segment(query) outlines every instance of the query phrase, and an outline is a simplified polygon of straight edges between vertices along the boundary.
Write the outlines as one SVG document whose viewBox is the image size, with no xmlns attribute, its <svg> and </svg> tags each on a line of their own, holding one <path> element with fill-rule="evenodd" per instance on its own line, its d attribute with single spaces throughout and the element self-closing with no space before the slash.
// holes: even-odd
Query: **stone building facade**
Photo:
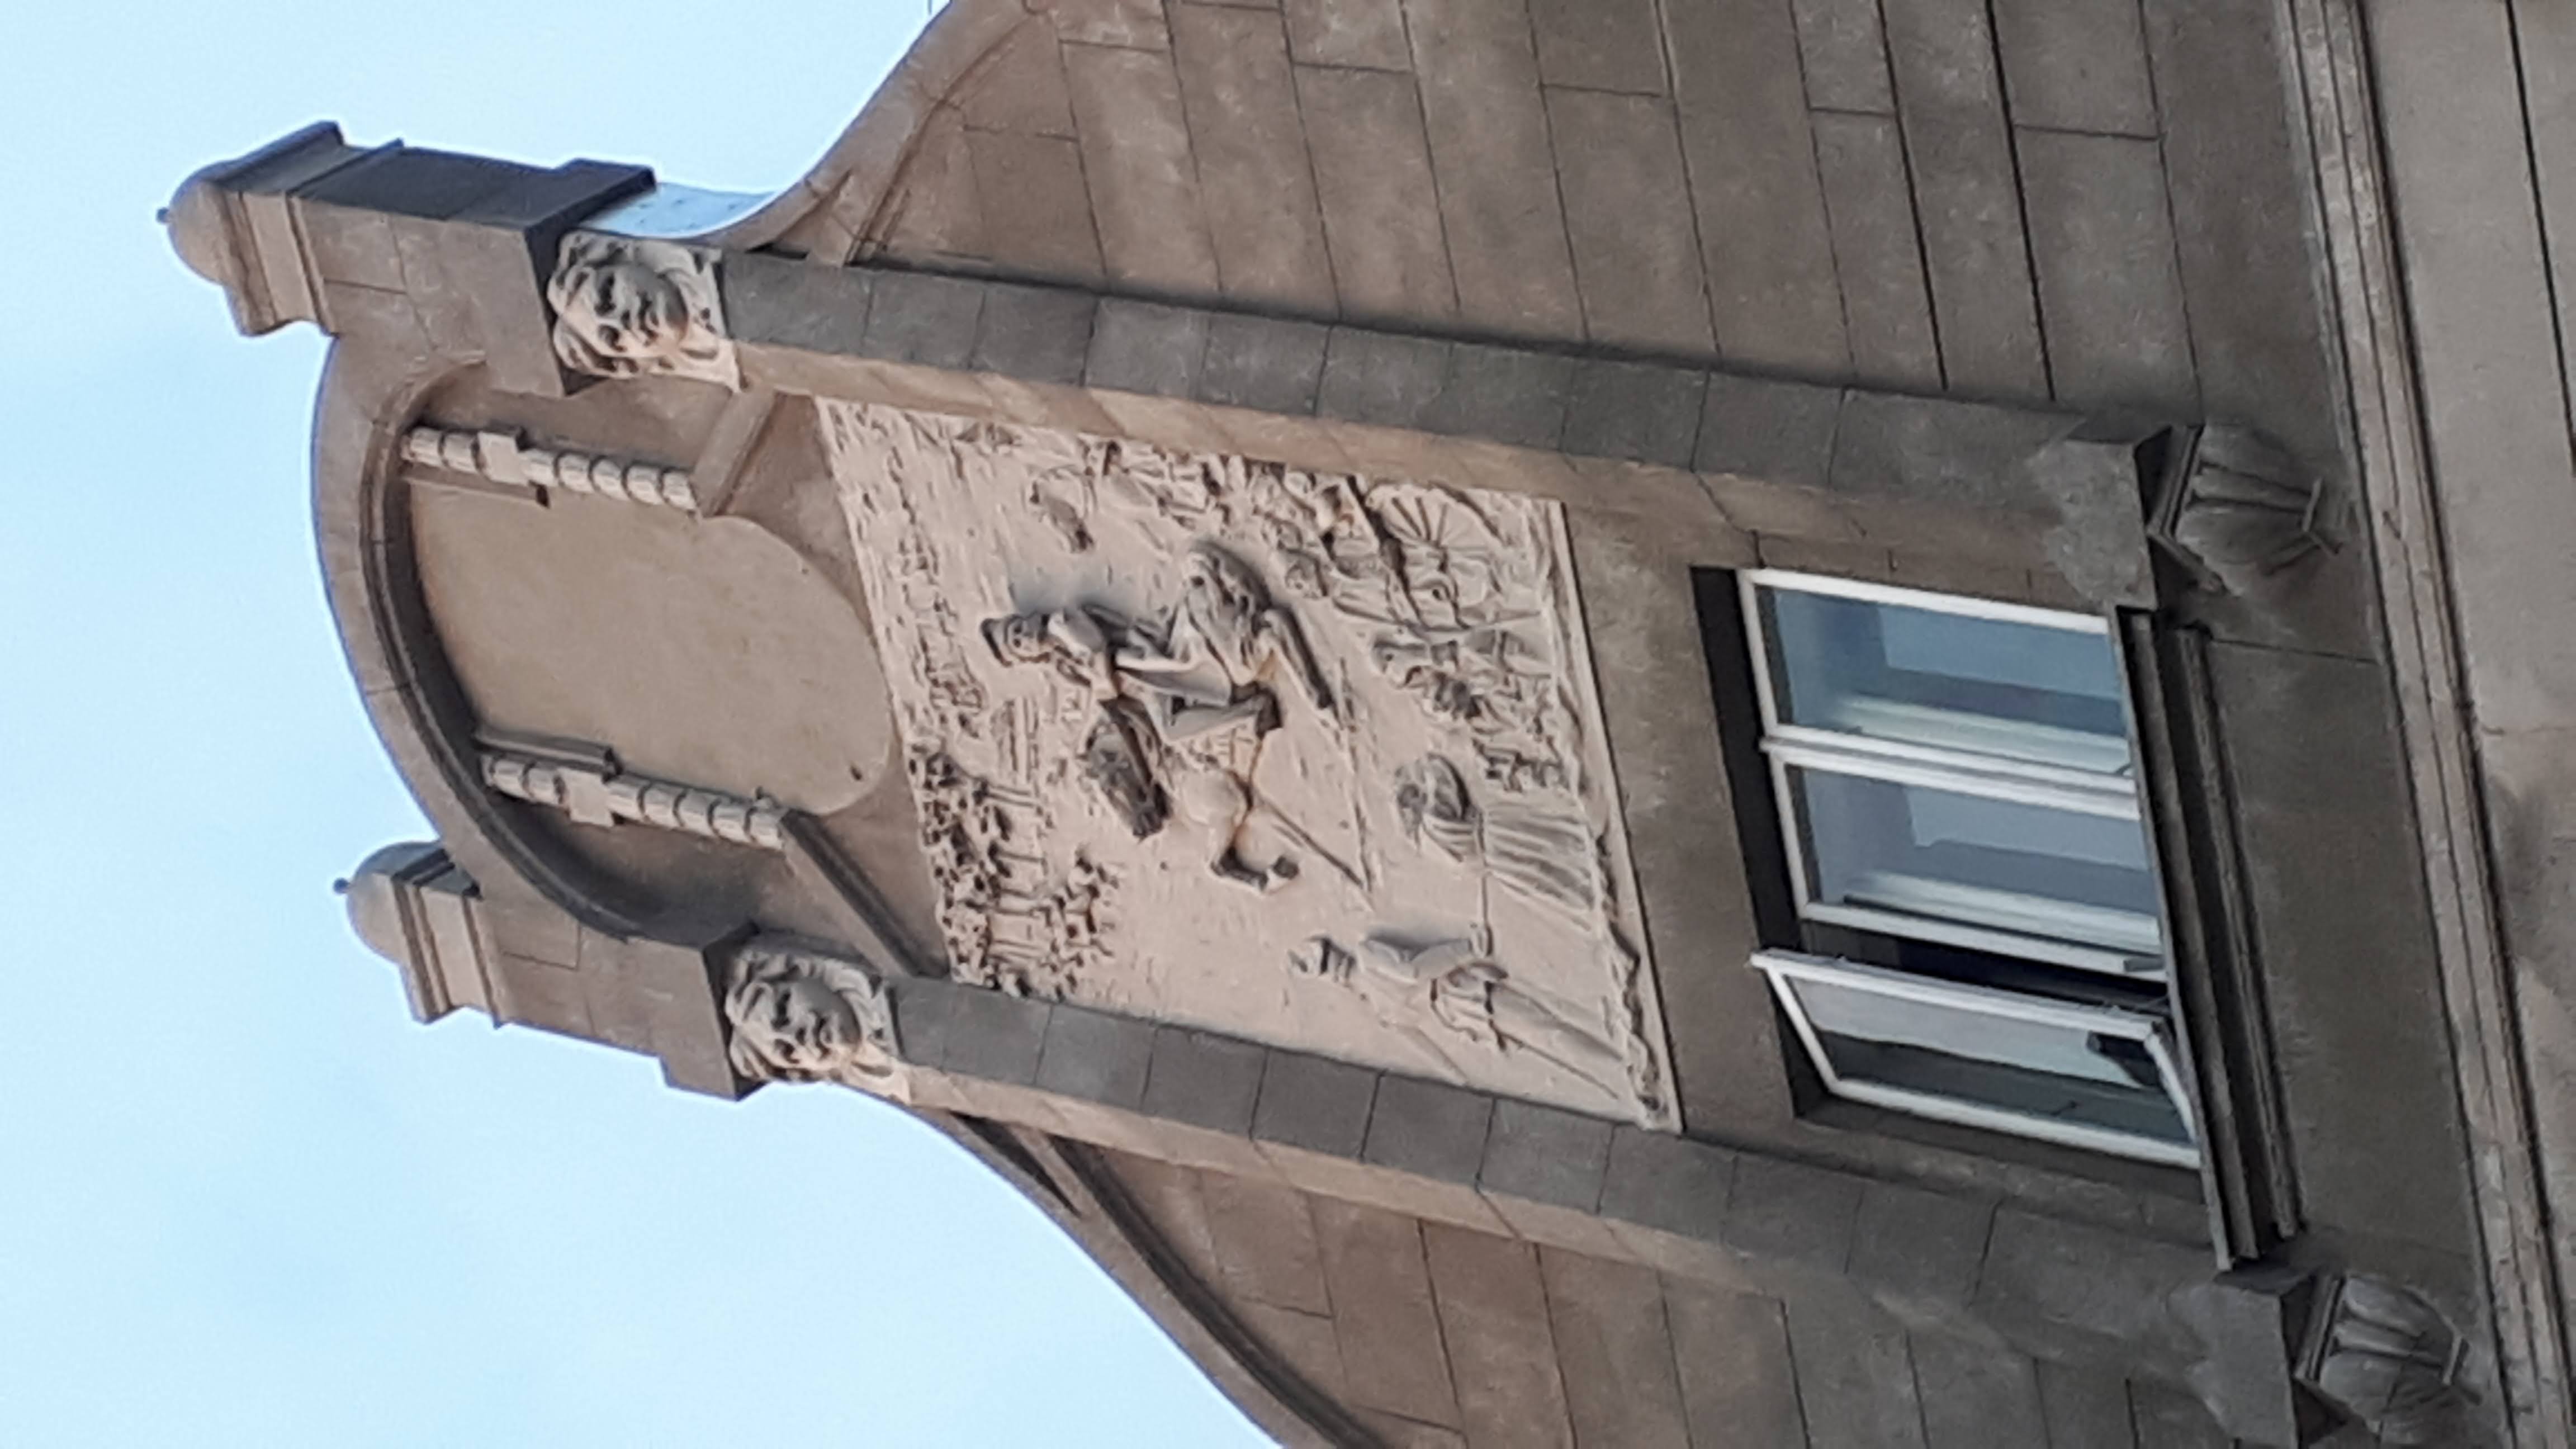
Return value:
<svg viewBox="0 0 2576 1449">
<path fill-rule="evenodd" d="M 2381 0 L 953 0 L 813 172 L 773 199 L 706 193 L 598 162 L 541 168 L 306 131 L 189 179 L 168 213 L 174 243 L 252 333 L 309 320 L 334 336 L 315 432 L 320 554 L 358 688 L 439 838 L 377 851 L 350 882 L 350 915 L 430 1020 L 458 1007 L 659 1057 L 672 1086 L 720 1096 L 821 1081 L 905 1103 L 1041 1204 L 1283 1443 L 1399 1446 L 2568 1444 L 2569 907 L 2576 547 L 2557 228 L 2576 194 L 2575 31 L 2540 4 Z"/>
</svg>

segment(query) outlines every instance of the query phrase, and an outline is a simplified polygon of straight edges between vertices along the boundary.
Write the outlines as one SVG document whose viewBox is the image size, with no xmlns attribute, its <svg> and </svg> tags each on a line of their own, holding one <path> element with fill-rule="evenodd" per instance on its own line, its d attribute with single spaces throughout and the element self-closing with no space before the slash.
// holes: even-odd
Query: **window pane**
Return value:
<svg viewBox="0 0 2576 1449">
<path fill-rule="evenodd" d="M 2085 945 L 2146 957 L 2161 957 L 2156 894 L 2143 828 L 2138 821 L 1803 767 L 1789 767 L 1795 817 L 1804 824 L 1810 904 L 1850 907 Z"/>
<path fill-rule="evenodd" d="M 2024 1020 L 1986 1008 L 1966 995 L 1956 1004 L 1883 994 L 1858 984 L 1788 977 L 1835 1076 L 1844 1082 L 1969 1104 L 2017 1117 L 2075 1125 L 2187 1148 L 2193 1139 L 2145 1042 L 2119 1032 L 2088 1030 L 2066 1022 Z"/>
<path fill-rule="evenodd" d="M 2114 775 L 2128 772 L 2130 754 L 2115 654 L 2105 635 L 1766 586 L 1761 592 L 1775 697 L 1783 723 Z"/>
</svg>

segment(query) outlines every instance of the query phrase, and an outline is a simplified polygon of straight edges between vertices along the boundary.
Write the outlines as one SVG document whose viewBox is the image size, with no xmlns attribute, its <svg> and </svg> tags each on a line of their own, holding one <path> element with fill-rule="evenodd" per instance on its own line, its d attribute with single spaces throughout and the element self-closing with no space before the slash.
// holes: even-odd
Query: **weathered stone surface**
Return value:
<svg viewBox="0 0 2576 1449">
<path fill-rule="evenodd" d="M 1330 336 L 1314 412 L 1322 418 L 1399 428 L 1417 428 L 1441 398 L 1448 374 L 1448 344 L 1433 340 L 1338 326 Z"/>
<path fill-rule="evenodd" d="M 993 263 L 1008 271 L 1037 278 L 1097 286 L 1104 276 L 1101 250 L 1079 148 L 1071 138 L 969 130 L 964 141 L 972 171 L 983 245 Z"/>
<path fill-rule="evenodd" d="M 1782 1307 L 1773 1300 L 1666 1275 L 1662 1283 L 1664 1303 L 1692 1444 L 1738 1446 L 1742 1449 L 1805 1449 L 1807 1440 Z"/>
<path fill-rule="evenodd" d="M 1563 435 L 1563 451 L 1580 456 L 1686 467 L 1692 461 L 1704 398 L 1705 374 L 1692 370 L 1638 363 L 1587 361 L 1577 367 Z"/>
<path fill-rule="evenodd" d="M 1518 0 L 1406 0 L 1447 253 L 1454 269 L 1460 318 L 1484 332 L 1562 341 L 1582 337 L 1583 323 L 1527 13 Z"/>
<path fill-rule="evenodd" d="M 1083 382 L 1098 300 L 1086 292 L 995 283 L 988 285 L 970 368 L 1022 381 L 1074 385 Z"/>
<path fill-rule="evenodd" d="M 1994 19 L 2013 119 L 2017 125 L 2150 138 L 2157 136 L 2158 120 L 2138 7 L 2127 0 L 1995 0 Z"/>
<path fill-rule="evenodd" d="M 886 272 L 877 277 L 863 341 L 866 355 L 881 360 L 963 371 L 971 358 L 984 298 L 984 286 L 968 280 L 917 273 Z"/>
<path fill-rule="evenodd" d="M 2100 1445 L 2105 1449 L 2135 1449 L 2126 1381 L 2117 1374 L 2097 1368 L 2077 1367 L 2042 1359 L 2034 1364 L 2050 1445 Z"/>
<path fill-rule="evenodd" d="M 2130 1386 L 2131 1409 L 2138 1449 L 2227 1449 L 2229 1441 L 2200 1403 L 2176 1389 L 2150 1382 L 2133 1382 Z"/>
<path fill-rule="evenodd" d="M 1792 0 L 1809 104 L 1819 110 L 1892 114 L 1894 107 L 1880 10 L 1876 0 Z"/>
<path fill-rule="evenodd" d="M 1368 1069 L 1297 1053 L 1273 1052 L 1267 1065 L 1253 1124 L 1253 1136 L 1264 1141 L 1355 1160 L 1361 1155 L 1379 1074 Z"/>
<path fill-rule="evenodd" d="M 1707 382 L 1703 414 L 1691 467 L 1701 473 L 1727 473 L 1777 484 L 1822 488 L 1829 480 L 1835 435 L 1843 396 L 1839 389 L 1712 373 Z"/>
<path fill-rule="evenodd" d="M 1049 20 L 1042 18 L 1018 25 L 976 69 L 973 81 L 957 102 L 970 130 L 1007 132 L 1020 135 L 1070 138 L 1075 135 L 1056 28 Z"/>
<path fill-rule="evenodd" d="M 1556 1109 L 1506 1099 L 1495 1103 L 1478 1183 L 1489 1193 L 1517 1197 L 1589 1212 L 1599 1204 L 1613 1129 L 1607 1122 Z"/>
<path fill-rule="evenodd" d="M 1156 1029 L 1142 1105 L 1148 1115 L 1175 1120 L 1206 1129 L 1249 1136 L 1267 1055 L 1259 1046 L 1230 1037 L 1167 1026 Z"/>
<path fill-rule="evenodd" d="M 1272 413 L 1307 416 L 1313 412 L 1326 356 L 1328 330 L 1321 325 L 1220 313 L 1209 320 L 1207 342 L 1197 390 L 1199 401 Z"/>
<path fill-rule="evenodd" d="M 1942 373 L 1902 136 L 1892 117 L 1818 114 L 1812 120 L 1820 175 L 1831 225 L 1832 249 L 1843 299 L 1853 373 L 1862 382 L 1919 390 L 1939 389 Z"/>
<path fill-rule="evenodd" d="M 1085 377 L 1088 386 L 1173 398 L 1194 398 L 1207 348 L 1209 313 L 1120 298 L 1102 298 L 1099 305 Z"/>
<path fill-rule="evenodd" d="M 1889 1183 L 1868 1183 L 1860 1205 L 1848 1270 L 1853 1278 L 1874 1290 L 1917 1301 L 1964 1303 L 1972 1296 L 1983 1262 L 1993 1209 L 1993 1203 Z"/>
<path fill-rule="evenodd" d="M 1080 47 L 1130 47 L 1161 51 L 1169 45 L 1162 0 L 1052 0 L 1046 7 L 1062 40 Z"/>
<path fill-rule="evenodd" d="M 1840 1275 L 1851 1254 L 1864 1180 L 1784 1160 L 1755 1155 L 1738 1158 L 1729 1195 L 1724 1234 L 1729 1245 L 1755 1256 L 1802 1264 Z"/>
<path fill-rule="evenodd" d="M 1729 1191 L 1736 1167 L 1735 1156 L 1726 1150 L 1666 1134 L 1620 1127 L 1612 1138 L 1600 1206 L 1602 1216 L 1709 1242 L 1723 1241 Z"/>
<path fill-rule="evenodd" d="M 1448 348 L 1449 370 L 1438 398 L 1421 423 L 1432 432 L 1470 436 L 1527 448 L 1554 449 L 1561 439 L 1576 364 L 1572 359 L 1534 351 L 1460 343 Z"/>
<path fill-rule="evenodd" d="M 1178 79 L 1169 56 L 1153 51 L 1086 45 L 1066 48 L 1067 75 L 1107 277 L 1120 286 L 1179 296 L 1216 296 L 1220 289 L 1215 252 L 1204 213 Z"/>
<path fill-rule="evenodd" d="M 1002 1084 L 1026 1085 L 1035 1081 L 1052 1008 L 1047 1003 L 1011 997 L 997 991 L 969 988 L 956 992 L 948 1023 L 945 1048 L 939 1064 L 954 1074 Z"/>
<path fill-rule="evenodd" d="M 1464 1184 L 1475 1183 L 1483 1159 L 1493 1101 L 1482 1093 L 1391 1074 L 1381 1078 L 1361 1157 L 1367 1162 L 1417 1176 Z"/>
<path fill-rule="evenodd" d="M 1275 14 L 1176 4 L 1171 11 L 1174 54 L 1223 288 L 1227 298 L 1329 316 L 1337 301 L 1282 25 Z"/>
<path fill-rule="evenodd" d="M 1426 1225 L 1423 1232 L 1427 1261 L 1458 1402 L 1461 1428 L 1477 1449 L 1575 1449 L 1536 1250 L 1521 1242 L 1441 1225 Z"/>
<path fill-rule="evenodd" d="M 2019 155 L 2051 374 L 2058 398 L 2071 405 L 2131 409 L 2180 419 L 2197 415 L 2199 398 L 2159 146 L 2155 141 L 2025 130 L 2019 136 Z"/>
<path fill-rule="evenodd" d="M 1786 1305 L 1791 1351 L 1796 1364 L 1810 1445 L 1817 1449 L 1925 1449 L 1922 1408 L 1906 1333 L 1894 1320 L 1851 1293 L 1820 1292 L 1795 1297 Z"/>
<path fill-rule="evenodd" d="M 1653 1269 L 1544 1248 L 1539 1255 L 1577 1443 L 1628 1446 L 1634 1449 L 1689 1449 L 1690 1440 L 1658 1279 Z"/>
<path fill-rule="evenodd" d="M 1549 85 L 1653 95 L 1666 91 L 1664 61 L 1656 5 L 1650 0 L 1529 0 L 1529 11 L 1536 38 L 1540 77 Z M 1487 7 L 1508 14 L 1514 6 L 1495 5 Z"/>
<path fill-rule="evenodd" d="M 1343 315 L 1349 319 L 1405 321 L 1417 328 L 1456 315 L 1457 305 L 1423 125 L 1423 109 L 1411 76 L 1355 70 L 1299 67 L 1296 82 Z"/>
<path fill-rule="evenodd" d="M 1910 1341 L 1920 1402 L 1929 1449 L 2049 1449 L 2050 1444 L 2032 1361 L 2017 1352 L 1940 1333 L 1916 1333 Z"/>
<path fill-rule="evenodd" d="M 1414 1220 L 1371 1208 L 1318 1199 L 1313 1210 L 1340 1340 L 1349 1395 L 1353 1403 L 1452 1428 L 1460 1421 L 1418 1225 Z"/>
<path fill-rule="evenodd" d="M 737 342 L 795 347 L 849 356 L 862 350 L 872 291 L 872 274 L 856 269 L 824 266 L 755 254 L 729 257 L 719 274 L 727 326 Z"/>
<path fill-rule="evenodd" d="M 1676 76 L 1676 105 L 1717 349 L 1734 363 L 1840 379 L 1851 361 L 1815 141 L 1800 85 L 1799 42 L 1790 13 L 1778 0 L 1725 0 L 1664 9 Z"/>
<path fill-rule="evenodd" d="M 1225 1286 L 1230 1294 L 1307 1313 L 1329 1314 L 1332 1310 L 1323 1270 L 1323 1260 L 1307 1197 L 1294 1189 L 1220 1173 L 1201 1173 L 1199 1186 L 1209 1233 Z"/>
<path fill-rule="evenodd" d="M 1401 0 L 1281 0 L 1291 54 L 1300 65 L 1406 70 L 1410 65 Z"/>
<path fill-rule="evenodd" d="M 1707 292 L 1671 103 L 1658 99 L 1550 87 L 1547 103 L 1587 335 L 1595 344 L 1677 355 L 1705 354 L 1713 348 Z"/>
<path fill-rule="evenodd" d="M 2049 395 L 2009 137 L 1983 0 L 1887 0 L 1885 18 L 1947 383 L 1952 391 L 1988 397 L 2039 400 Z"/>
<path fill-rule="evenodd" d="M 1142 1105 L 1156 1028 L 1150 1022 L 1060 1004 L 1051 1011 L 1034 1084 L 1046 1090 L 1113 1107 L 1132 1110 Z"/>
</svg>

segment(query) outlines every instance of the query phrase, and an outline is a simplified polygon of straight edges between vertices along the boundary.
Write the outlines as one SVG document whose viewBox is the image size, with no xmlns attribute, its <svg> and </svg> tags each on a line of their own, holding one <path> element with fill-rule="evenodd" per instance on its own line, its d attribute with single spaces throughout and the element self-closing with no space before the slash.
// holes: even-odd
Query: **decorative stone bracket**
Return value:
<svg viewBox="0 0 2576 1449">
<path fill-rule="evenodd" d="M 2148 537 L 2163 553 L 2181 566 L 2199 587 L 2213 593 L 2246 596 L 2272 586 L 2275 578 L 2340 547 L 2332 532 L 2331 491 L 2324 477 L 2304 469 L 2277 445 L 2253 430 L 2223 425 L 2177 429 L 2169 440 L 2171 455 L 2152 504 Z"/>
<path fill-rule="evenodd" d="M 530 489 L 538 502 L 552 489 L 695 513 L 700 505 L 689 470 L 574 451 L 530 446 L 517 433 L 487 430 L 475 432 L 426 425 L 410 428 L 403 437 L 402 458 L 419 467 L 481 479 L 508 489 Z"/>
<path fill-rule="evenodd" d="M 785 850 L 788 806 L 762 796 L 745 797 L 621 772 L 603 751 L 599 763 L 577 763 L 502 752 L 486 752 L 481 767 L 483 782 L 500 794 L 562 811 L 581 824 L 612 825 L 625 820 L 770 850 Z"/>
</svg>

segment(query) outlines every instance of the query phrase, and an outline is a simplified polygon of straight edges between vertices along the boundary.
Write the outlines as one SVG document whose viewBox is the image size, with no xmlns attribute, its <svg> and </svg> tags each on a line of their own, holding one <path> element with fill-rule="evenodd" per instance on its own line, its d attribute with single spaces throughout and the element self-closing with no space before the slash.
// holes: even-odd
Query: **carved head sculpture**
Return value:
<svg viewBox="0 0 2576 1449">
<path fill-rule="evenodd" d="M 706 376 L 724 373 L 727 345 L 715 313 L 715 290 L 707 263 L 685 248 L 670 244 L 578 233 L 567 237 L 547 297 L 557 316 L 553 339 L 558 354 L 569 367 L 600 376 L 619 377 L 662 372 Z"/>
<path fill-rule="evenodd" d="M 1329 937 L 1316 936 L 1290 951 L 1289 961 L 1292 971 L 1300 976 L 1346 986 L 1354 985 L 1358 962 L 1354 953 Z"/>
<path fill-rule="evenodd" d="M 855 963 L 754 944 L 737 952 L 729 972 L 724 1012 L 731 1031 L 729 1053 L 736 1073 L 749 1080 L 834 1081 L 865 1087 L 891 1086 L 900 1073 L 883 986 Z"/>
<path fill-rule="evenodd" d="M 1019 665 L 1049 662 L 1053 654 L 1047 630 L 1047 615 L 1041 611 L 996 617 L 985 621 L 979 630 L 987 648 L 1003 664 Z"/>
<path fill-rule="evenodd" d="M 1432 844 L 1454 859 L 1464 860 L 1477 853 L 1479 819 L 1460 772 L 1448 761 L 1437 756 L 1427 756 L 1397 770 L 1395 806 L 1408 838 L 1419 842 L 1427 836 Z"/>
</svg>

